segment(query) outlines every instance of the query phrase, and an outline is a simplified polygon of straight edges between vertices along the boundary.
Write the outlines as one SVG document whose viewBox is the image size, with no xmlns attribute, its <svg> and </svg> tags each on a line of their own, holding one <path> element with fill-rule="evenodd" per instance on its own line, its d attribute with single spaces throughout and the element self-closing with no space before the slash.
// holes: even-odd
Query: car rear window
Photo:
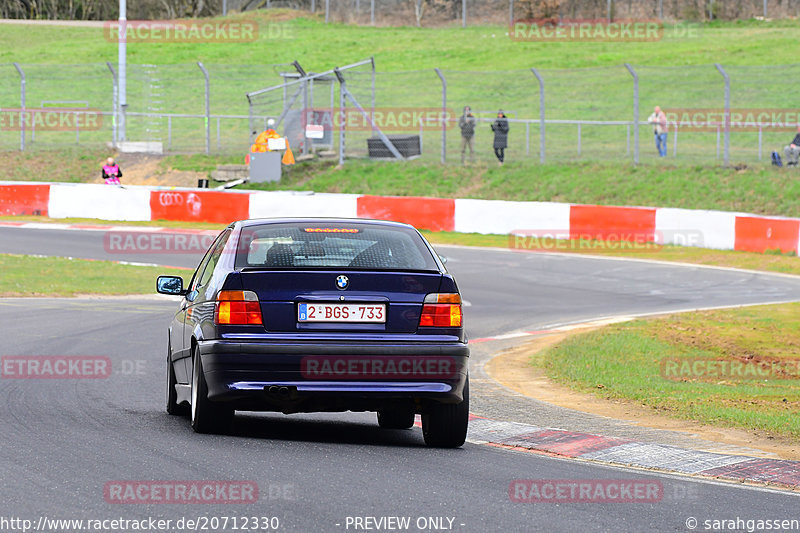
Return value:
<svg viewBox="0 0 800 533">
<path fill-rule="evenodd" d="M 438 268 L 433 256 L 421 237 L 411 229 L 373 224 L 273 223 L 243 228 L 236 259 L 236 268 L 250 267 L 275 269 L 312 268 L 345 268 L 369 270 L 421 270 L 436 271 Z"/>
</svg>

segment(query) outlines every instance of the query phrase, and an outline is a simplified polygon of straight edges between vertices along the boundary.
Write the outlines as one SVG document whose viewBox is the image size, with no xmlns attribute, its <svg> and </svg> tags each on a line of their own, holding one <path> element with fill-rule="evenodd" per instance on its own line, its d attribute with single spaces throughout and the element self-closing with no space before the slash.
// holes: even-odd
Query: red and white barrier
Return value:
<svg viewBox="0 0 800 533">
<path fill-rule="evenodd" d="M 317 194 L 309 192 L 277 192 L 227 191 L 130 186 L 120 187 L 90 184 L 0 182 L 0 215 L 41 215 L 56 218 L 89 218 L 132 221 L 171 220 L 222 223 L 249 218 L 282 217 L 310 217 L 373 218 L 405 222 L 422 229 L 490 234 L 529 233 L 544 235 L 550 233 L 577 237 L 614 240 L 631 238 L 640 241 L 728 250 L 797 252 L 800 247 L 800 219 L 758 216 L 745 213 L 665 208 L 584 205 L 546 202 L 526 202 L 337 194 Z"/>
</svg>

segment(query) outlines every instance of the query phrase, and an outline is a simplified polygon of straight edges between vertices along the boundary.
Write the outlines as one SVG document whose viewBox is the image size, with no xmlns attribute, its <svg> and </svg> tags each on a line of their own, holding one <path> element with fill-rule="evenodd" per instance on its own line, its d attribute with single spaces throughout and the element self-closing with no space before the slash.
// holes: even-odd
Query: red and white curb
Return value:
<svg viewBox="0 0 800 533">
<path fill-rule="evenodd" d="M 599 462 L 615 466 L 628 467 L 741 482 L 760 483 L 800 490 L 800 461 L 762 458 L 686 449 L 675 446 L 635 441 L 627 439 L 549 428 L 543 428 L 521 423 L 492 420 L 471 414 L 467 441 L 473 444 L 487 445 L 511 450 Z M 421 427 L 419 415 L 414 425 Z"/>
</svg>

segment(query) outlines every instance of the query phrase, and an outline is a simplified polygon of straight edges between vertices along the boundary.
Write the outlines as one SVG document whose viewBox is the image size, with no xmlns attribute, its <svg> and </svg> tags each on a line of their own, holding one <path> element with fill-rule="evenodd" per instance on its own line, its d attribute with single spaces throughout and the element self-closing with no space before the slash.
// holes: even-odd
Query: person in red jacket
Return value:
<svg viewBox="0 0 800 533">
<path fill-rule="evenodd" d="M 106 159 L 106 164 L 102 168 L 101 175 L 106 184 L 115 185 L 120 185 L 120 179 L 122 176 L 122 172 L 118 164 L 115 163 L 114 158 L 110 157 Z"/>
</svg>

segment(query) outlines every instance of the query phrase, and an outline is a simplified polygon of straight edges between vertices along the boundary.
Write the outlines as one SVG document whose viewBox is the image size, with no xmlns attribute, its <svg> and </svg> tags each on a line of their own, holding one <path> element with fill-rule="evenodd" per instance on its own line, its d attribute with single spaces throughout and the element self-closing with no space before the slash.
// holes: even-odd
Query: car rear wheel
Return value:
<svg viewBox="0 0 800 533">
<path fill-rule="evenodd" d="M 377 413 L 377 418 L 379 426 L 386 429 L 408 429 L 413 426 L 415 419 L 415 412 L 413 407 L 401 408 L 390 408 L 379 410 Z"/>
<path fill-rule="evenodd" d="M 176 386 L 177 382 L 169 351 L 168 350 L 167 363 L 167 369 L 166 373 L 167 377 L 166 404 L 166 412 L 171 415 L 178 416 L 183 416 L 189 414 L 189 409 L 187 405 L 177 403 L 177 399 Z"/>
<path fill-rule="evenodd" d="M 463 392 L 463 401 L 457 404 L 445 404 L 435 403 L 430 405 L 422 414 L 422 425 L 424 440 L 427 445 L 432 447 L 453 448 L 462 446 L 466 439 L 469 416 L 469 380 L 467 379 Z"/>
<path fill-rule="evenodd" d="M 191 423 L 195 433 L 223 433 L 228 430 L 233 418 L 233 410 L 208 400 L 208 387 L 203 373 L 201 357 L 195 351 L 192 378 L 192 390 Z"/>
</svg>

